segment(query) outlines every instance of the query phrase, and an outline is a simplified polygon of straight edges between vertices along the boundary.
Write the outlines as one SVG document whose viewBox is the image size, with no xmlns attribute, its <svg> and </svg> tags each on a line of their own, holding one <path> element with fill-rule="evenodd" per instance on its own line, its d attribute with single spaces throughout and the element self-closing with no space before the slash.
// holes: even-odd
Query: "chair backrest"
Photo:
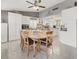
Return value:
<svg viewBox="0 0 79 59">
<path fill-rule="evenodd" d="M 28 36 L 28 32 L 27 31 L 23 31 L 22 34 L 23 38 L 27 38 Z"/>
<path fill-rule="evenodd" d="M 52 43 L 52 39 L 53 31 L 47 31 L 46 34 L 46 45 L 49 45 L 47 44 Z"/>
<path fill-rule="evenodd" d="M 48 38 L 52 38 L 53 31 L 47 31 L 46 34 L 47 39 Z"/>
<path fill-rule="evenodd" d="M 28 32 L 26 31 L 22 31 L 21 34 L 21 41 L 24 43 L 26 43 L 26 40 L 28 43 Z M 27 37 L 27 41 L 26 39 Z"/>
</svg>

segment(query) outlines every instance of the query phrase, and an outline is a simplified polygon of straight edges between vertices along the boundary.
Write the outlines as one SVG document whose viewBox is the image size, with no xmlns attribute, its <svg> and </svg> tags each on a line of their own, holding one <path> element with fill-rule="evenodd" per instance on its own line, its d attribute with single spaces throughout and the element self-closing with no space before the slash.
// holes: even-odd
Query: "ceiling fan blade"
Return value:
<svg viewBox="0 0 79 59">
<path fill-rule="evenodd" d="M 32 4 L 33 5 L 35 4 L 28 1 L 25 2 Z"/>
<path fill-rule="evenodd" d="M 45 8 L 45 6 L 44 6 L 40 6 L 38 7 Z"/>
<path fill-rule="evenodd" d="M 30 6 L 27 8 L 32 8 L 34 6 Z"/>
</svg>

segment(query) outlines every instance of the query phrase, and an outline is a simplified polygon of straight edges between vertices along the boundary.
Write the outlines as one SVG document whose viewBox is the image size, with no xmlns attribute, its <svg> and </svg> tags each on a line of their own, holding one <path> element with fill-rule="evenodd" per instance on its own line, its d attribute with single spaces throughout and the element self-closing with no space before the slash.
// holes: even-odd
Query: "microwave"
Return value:
<svg viewBox="0 0 79 59">
<path fill-rule="evenodd" d="M 29 25 L 27 24 L 22 24 L 22 29 L 28 29 L 29 27 Z"/>
</svg>

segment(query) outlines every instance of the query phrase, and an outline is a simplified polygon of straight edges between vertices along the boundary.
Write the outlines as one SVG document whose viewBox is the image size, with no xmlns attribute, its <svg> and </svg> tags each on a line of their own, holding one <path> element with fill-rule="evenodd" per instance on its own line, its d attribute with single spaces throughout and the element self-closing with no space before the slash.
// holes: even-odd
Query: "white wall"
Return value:
<svg viewBox="0 0 79 59">
<path fill-rule="evenodd" d="M 75 47 L 76 47 L 76 27 L 77 13 L 77 8 L 75 7 L 68 9 L 62 11 L 62 20 L 65 25 L 66 23 L 66 25 L 68 29 L 67 33 L 66 31 L 60 31 L 60 38 L 61 42 L 70 46 Z"/>
<path fill-rule="evenodd" d="M 51 27 L 54 27 L 52 26 L 56 24 L 54 19 L 52 18 L 42 18 L 43 22 L 43 23 L 45 26 L 47 22 Z"/>
<path fill-rule="evenodd" d="M 36 28 L 38 21 L 39 20 L 33 20 L 29 19 L 32 18 L 27 16 L 22 16 L 22 24 L 27 24 L 32 28 Z"/>
<path fill-rule="evenodd" d="M 29 24 L 30 23 L 29 18 L 28 16 L 22 16 L 22 24 Z"/>
<path fill-rule="evenodd" d="M 1 23 L 1 42 L 6 42 L 7 40 L 7 23 Z"/>
<path fill-rule="evenodd" d="M 27 16 L 22 16 L 22 24 L 29 24 L 30 27 L 35 28 L 36 28 L 36 26 L 39 21 L 37 18 L 37 20 L 33 20 L 29 19 L 32 18 Z M 54 19 L 49 17 L 45 17 L 40 19 L 43 20 L 43 24 L 46 25 L 46 23 L 50 23 L 49 24 L 52 28 L 54 24 L 55 26 L 56 23 Z"/>
<path fill-rule="evenodd" d="M 20 14 L 8 12 L 8 17 L 9 29 L 9 40 L 15 40 L 20 39 L 20 34 L 22 22 L 21 23 L 22 17 L 22 15 Z"/>
</svg>

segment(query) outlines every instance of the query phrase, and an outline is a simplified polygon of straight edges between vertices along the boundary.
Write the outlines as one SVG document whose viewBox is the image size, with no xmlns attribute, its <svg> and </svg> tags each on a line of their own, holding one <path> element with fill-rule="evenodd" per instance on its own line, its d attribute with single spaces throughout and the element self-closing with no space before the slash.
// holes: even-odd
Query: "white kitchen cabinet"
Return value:
<svg viewBox="0 0 79 59">
<path fill-rule="evenodd" d="M 20 14 L 9 12 L 8 13 L 8 18 L 9 30 L 9 42 L 11 40 L 15 40 L 20 39 L 20 34 L 22 22 L 21 23 L 22 17 L 22 15 Z"/>
<path fill-rule="evenodd" d="M 76 7 L 70 8 L 62 11 L 62 21 L 65 25 L 66 23 L 67 31 L 60 31 L 60 38 L 61 42 L 67 45 L 74 47 L 76 47 L 76 28 L 77 14 L 77 8 Z"/>
<path fill-rule="evenodd" d="M 1 23 L 1 42 L 7 42 L 7 23 Z"/>
</svg>

